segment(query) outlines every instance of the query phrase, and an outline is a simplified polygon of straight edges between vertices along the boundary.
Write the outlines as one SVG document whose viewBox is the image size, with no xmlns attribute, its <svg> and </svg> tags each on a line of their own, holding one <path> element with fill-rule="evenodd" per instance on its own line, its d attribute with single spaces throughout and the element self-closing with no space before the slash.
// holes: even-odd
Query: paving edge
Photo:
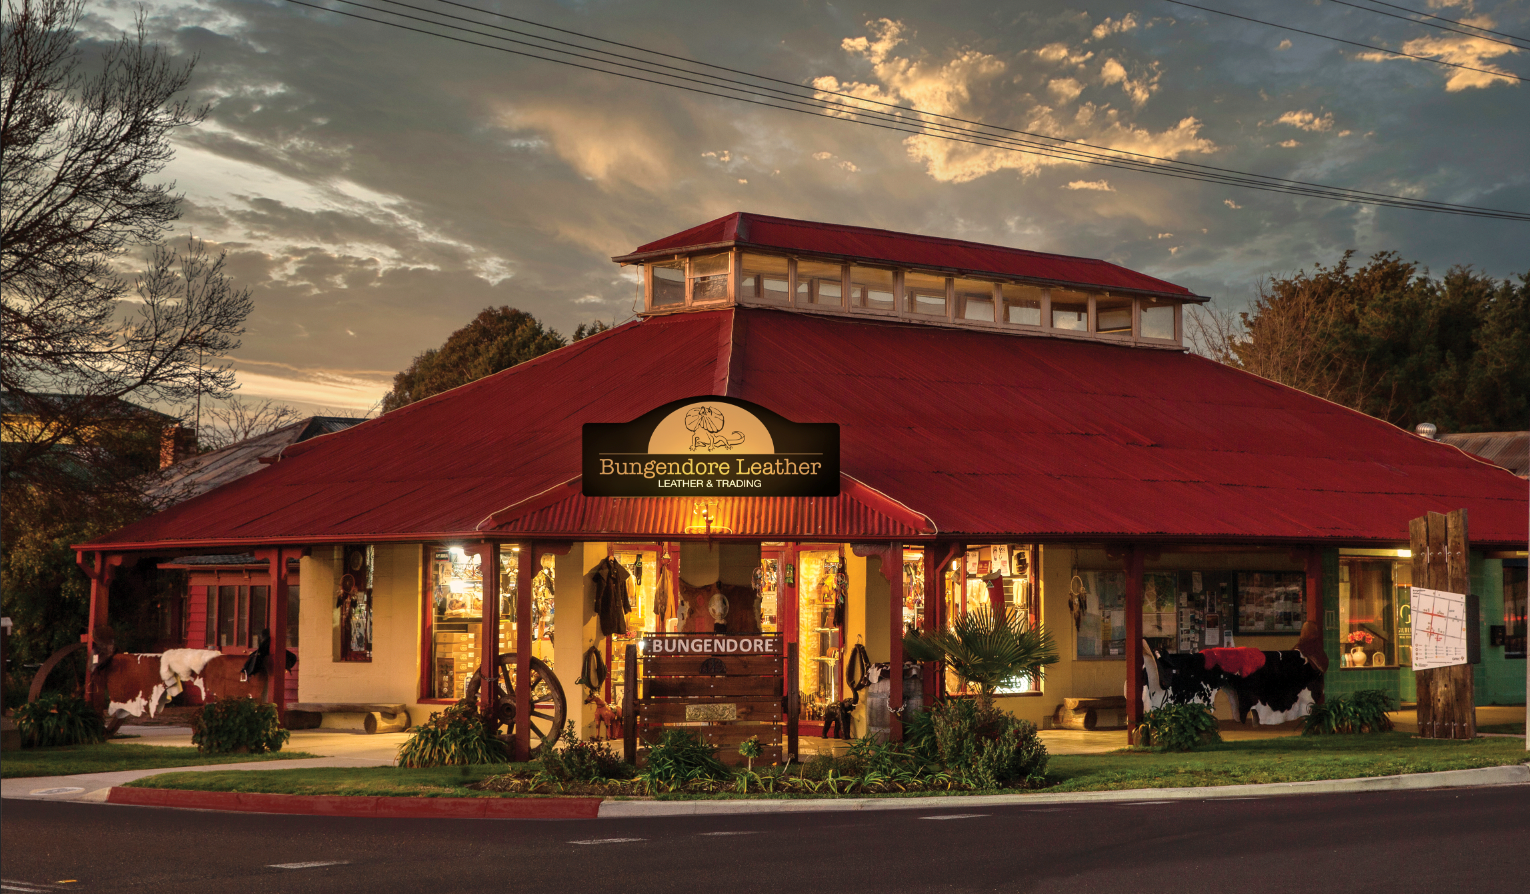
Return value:
<svg viewBox="0 0 1530 894">
<path fill-rule="evenodd" d="M 1306 794 L 1417 790 L 1445 788 L 1530 784 L 1530 765 L 1517 765 L 1389 776 L 1302 782 L 1088 792 L 942 796 L 893 798 L 795 799 L 704 801 L 666 801 L 606 800 L 600 805 L 599 816 L 603 818 L 851 811 L 923 810 L 959 808 L 1146 801 L 1189 800 L 1262 797 Z"/>
<path fill-rule="evenodd" d="M 119 805 L 315 816 L 403 818 L 574 819 L 860 811 L 931 810 L 958 808 L 1264 797 L 1309 794 L 1393 791 L 1530 784 L 1530 764 L 1390 776 L 1300 782 L 1088 792 L 874 798 L 769 799 L 698 801 L 657 801 L 567 797 L 480 798 L 310 795 L 195 791 L 170 789 L 112 787 L 100 800 Z"/>
<path fill-rule="evenodd" d="M 601 798 L 439 798 L 380 796 L 299 795 L 261 793 L 217 792 L 168 789 L 112 787 L 105 800 L 109 804 L 296 815 L 350 817 L 416 818 L 541 819 L 593 819 L 597 817 Z"/>
</svg>

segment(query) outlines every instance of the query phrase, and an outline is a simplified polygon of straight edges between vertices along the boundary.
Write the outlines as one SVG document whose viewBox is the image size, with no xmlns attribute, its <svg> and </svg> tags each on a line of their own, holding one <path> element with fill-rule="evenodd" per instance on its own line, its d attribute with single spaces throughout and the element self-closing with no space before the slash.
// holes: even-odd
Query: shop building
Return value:
<svg viewBox="0 0 1530 894">
<path fill-rule="evenodd" d="M 580 734 L 596 736 L 607 718 L 579 684 L 592 646 L 612 670 L 595 695 L 620 706 L 625 645 L 651 630 L 777 634 L 795 645 L 802 731 L 810 735 L 845 689 L 845 661 L 859 643 L 874 662 L 901 662 L 901 628 L 933 628 L 978 605 L 1016 608 L 1054 632 L 1062 659 L 1041 678 L 1010 681 L 1001 703 L 1017 715 L 1044 724 L 1064 697 L 1120 696 L 1144 640 L 1179 652 L 1226 644 L 1290 649 L 1306 620 L 1323 625 L 1329 693 L 1380 687 L 1410 697 L 1405 578 L 1408 519 L 1466 507 L 1484 627 L 1514 624 L 1513 581 L 1526 553 L 1527 499 L 1523 479 L 1456 448 L 1185 351 L 1183 307 L 1204 300 L 1181 287 L 1101 261 L 845 226 L 735 213 L 614 258 L 639 270 L 639 319 L 508 370 L 345 430 L 286 447 L 263 469 L 80 548 L 87 566 L 105 569 L 120 555 L 249 554 L 277 594 L 298 574 L 299 701 L 406 704 L 416 720 L 463 696 L 470 677 L 497 652 L 536 656 L 555 671 Z M 1479 695 L 1523 703 L 1523 596 L 1519 596 L 1519 657 L 1487 644 Z M 289 599 L 237 602 L 276 632 L 288 629 Z M 612 606 L 601 581 L 616 564 L 633 580 L 631 612 Z M 956 684 L 927 676 L 908 681 L 929 697 Z M 94 587 L 93 618 L 107 619 L 105 573 Z"/>
</svg>

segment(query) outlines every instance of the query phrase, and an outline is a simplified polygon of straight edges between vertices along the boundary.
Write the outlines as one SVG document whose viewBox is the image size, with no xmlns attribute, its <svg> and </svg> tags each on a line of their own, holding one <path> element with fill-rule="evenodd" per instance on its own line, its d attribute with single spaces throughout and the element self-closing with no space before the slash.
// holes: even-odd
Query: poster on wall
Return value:
<svg viewBox="0 0 1530 894">
<path fill-rule="evenodd" d="M 1305 619 L 1304 576 L 1303 572 L 1240 572 L 1237 576 L 1237 632 L 1244 634 L 1259 633 L 1299 633 Z"/>
<path fill-rule="evenodd" d="M 582 494 L 599 497 L 792 496 L 813 497 L 836 496 L 840 493 L 839 424 L 794 422 L 760 405 L 730 397 L 704 396 L 671 402 L 624 423 L 585 423 L 582 432 Z"/>
<path fill-rule="evenodd" d="M 343 661 L 371 661 L 373 629 L 374 546 L 369 545 L 344 545 L 339 580 L 335 595 L 334 619 L 336 639 L 336 659 Z"/>
</svg>

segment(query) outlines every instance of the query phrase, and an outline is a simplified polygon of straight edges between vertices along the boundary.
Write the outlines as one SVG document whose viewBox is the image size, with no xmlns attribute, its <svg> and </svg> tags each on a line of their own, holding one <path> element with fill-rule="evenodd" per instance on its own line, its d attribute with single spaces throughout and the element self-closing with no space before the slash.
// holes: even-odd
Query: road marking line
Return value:
<svg viewBox="0 0 1530 894">
<path fill-rule="evenodd" d="M 0 880 L 0 891 L 10 891 L 27 892 L 27 894 L 40 894 L 54 889 L 54 886 L 44 883 L 34 883 L 9 880 Z"/>
<path fill-rule="evenodd" d="M 1170 800 L 1153 800 L 1151 801 L 1143 801 L 1121 802 L 1116 806 L 1145 806 L 1175 803 Z"/>
<path fill-rule="evenodd" d="M 34 790 L 29 793 L 35 796 L 39 795 L 44 796 L 65 794 L 78 793 L 86 790 L 82 787 L 60 787 L 54 788 Z"/>
<path fill-rule="evenodd" d="M 988 814 L 956 814 L 954 815 L 936 815 L 920 817 L 921 819 L 930 820 L 949 820 L 984 817 L 989 816 Z"/>
<path fill-rule="evenodd" d="M 278 864 L 268 864 L 268 868 L 277 868 L 293 870 L 300 869 L 315 868 L 338 865 L 347 865 L 351 861 L 311 861 L 307 862 L 301 862 Z"/>
<path fill-rule="evenodd" d="M 591 845 L 621 843 L 638 842 L 646 840 L 641 838 L 606 838 L 604 839 L 574 840 L 567 843 L 578 845 Z"/>
<path fill-rule="evenodd" d="M 715 832 L 697 833 L 703 836 L 733 836 L 755 834 L 759 833 L 755 831 L 713 831 Z"/>
</svg>

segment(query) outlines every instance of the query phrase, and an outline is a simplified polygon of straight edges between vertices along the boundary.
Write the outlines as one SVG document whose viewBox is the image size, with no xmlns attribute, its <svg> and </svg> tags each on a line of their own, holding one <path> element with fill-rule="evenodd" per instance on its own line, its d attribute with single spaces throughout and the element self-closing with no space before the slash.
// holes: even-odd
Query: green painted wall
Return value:
<svg viewBox="0 0 1530 894">
<path fill-rule="evenodd" d="M 1480 629 L 1482 648 L 1482 663 L 1476 666 L 1474 673 L 1475 702 L 1479 705 L 1505 705 L 1526 704 L 1525 664 L 1521 659 L 1505 659 L 1503 646 L 1489 646 L 1488 626 L 1504 623 L 1502 561 L 1473 554 L 1470 561 L 1471 589 L 1480 596 Z M 1339 634 L 1337 629 L 1339 578 L 1339 555 L 1337 550 L 1325 550 L 1323 558 L 1324 646 L 1331 663 L 1325 679 L 1325 694 L 1331 698 L 1367 689 L 1378 689 L 1389 693 L 1400 703 L 1411 703 L 1417 698 L 1414 672 L 1408 668 L 1346 669 L 1339 667 Z"/>
</svg>

